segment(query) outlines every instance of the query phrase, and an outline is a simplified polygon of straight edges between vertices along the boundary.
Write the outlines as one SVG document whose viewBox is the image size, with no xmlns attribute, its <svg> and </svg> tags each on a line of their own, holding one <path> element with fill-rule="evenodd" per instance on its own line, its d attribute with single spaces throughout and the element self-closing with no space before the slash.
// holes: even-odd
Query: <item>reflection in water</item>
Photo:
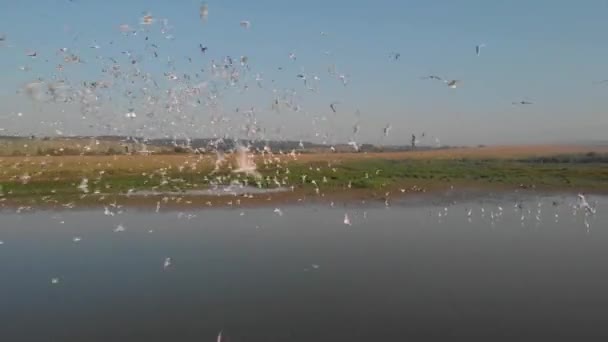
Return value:
<svg viewBox="0 0 608 342">
<path fill-rule="evenodd" d="M 604 211 L 608 198 L 591 196 L 585 199 L 595 214 L 581 205 L 576 196 L 548 197 L 504 196 L 497 198 L 452 198 L 413 197 L 403 200 L 393 199 L 389 208 L 381 204 L 318 206 L 283 206 L 278 216 L 274 208 L 236 209 L 211 209 L 194 212 L 148 211 L 126 208 L 109 215 L 103 209 L 79 211 L 35 211 L 23 214 L 3 211 L 0 235 L 0 315 L 3 341 L 215 341 L 220 330 L 225 341 L 392 341 L 441 339 L 554 340 L 556 336 L 573 340 L 607 335 L 605 308 L 608 297 L 608 270 L 605 266 L 608 219 Z"/>
</svg>

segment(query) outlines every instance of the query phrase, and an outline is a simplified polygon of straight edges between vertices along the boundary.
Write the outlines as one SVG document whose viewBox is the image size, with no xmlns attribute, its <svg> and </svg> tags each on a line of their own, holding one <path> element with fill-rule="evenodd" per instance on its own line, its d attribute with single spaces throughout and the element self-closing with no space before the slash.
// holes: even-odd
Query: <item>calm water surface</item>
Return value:
<svg viewBox="0 0 608 342">
<path fill-rule="evenodd" d="M 606 340 L 608 336 L 608 197 L 591 196 L 589 200 L 598 210 L 593 216 L 575 208 L 576 196 L 551 197 L 507 195 L 496 198 L 419 198 L 392 202 L 388 208 L 381 204 L 318 206 L 283 206 L 280 215 L 270 208 L 154 212 L 127 208 L 111 209 L 114 216 L 104 215 L 104 209 L 20 212 L 5 210 L 0 213 L 0 341 L 213 341 L 221 329 L 227 341 L 453 341 L 505 341 Z M 351 226 L 344 225 L 344 214 L 350 217 Z M 171 257 L 171 265 L 165 269 L 163 262 Z M 125 231 L 115 231 L 120 224 Z"/>
</svg>

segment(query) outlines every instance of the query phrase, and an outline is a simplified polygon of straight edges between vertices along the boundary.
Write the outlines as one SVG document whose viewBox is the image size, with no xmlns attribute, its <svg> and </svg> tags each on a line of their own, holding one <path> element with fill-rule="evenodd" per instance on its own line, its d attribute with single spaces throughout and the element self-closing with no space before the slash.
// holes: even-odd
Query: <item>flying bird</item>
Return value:
<svg viewBox="0 0 608 342">
<path fill-rule="evenodd" d="M 523 100 L 521 101 L 517 101 L 511 103 L 514 105 L 529 105 L 533 104 L 532 102 Z"/>
<path fill-rule="evenodd" d="M 349 226 L 352 225 L 349 217 L 347 213 L 345 213 L 343 221 L 344 224 Z"/>
<path fill-rule="evenodd" d="M 483 44 L 478 44 L 480 45 L 476 45 L 475 49 L 477 57 L 478 56 L 480 56 L 481 48 L 485 47 L 487 45 Z"/>
<path fill-rule="evenodd" d="M 392 52 L 390 55 L 391 59 L 398 60 L 400 59 L 401 55 L 399 52 Z"/>
<path fill-rule="evenodd" d="M 142 25 L 150 25 L 154 23 L 154 18 L 151 14 L 147 14 L 142 17 L 141 22 Z"/>
<path fill-rule="evenodd" d="M 200 6 L 199 13 L 200 17 L 203 22 L 207 20 L 208 14 L 208 5 L 205 3 L 204 3 Z"/>
<path fill-rule="evenodd" d="M 240 26 L 245 29 L 249 29 L 251 26 L 251 22 L 246 20 L 244 20 L 240 22 Z"/>
<path fill-rule="evenodd" d="M 204 46 L 201 44 L 199 44 L 199 47 L 201 51 L 201 53 L 205 54 L 208 49 L 208 47 Z"/>
<path fill-rule="evenodd" d="M 423 77 L 420 79 L 424 79 L 435 80 L 441 81 L 444 80 L 440 77 L 435 75 L 430 75 L 428 76 Z"/>
<path fill-rule="evenodd" d="M 334 113 L 338 113 L 337 112 L 335 105 L 339 103 L 337 102 L 333 102 L 335 103 L 331 103 L 330 106 L 330 107 Z"/>
<path fill-rule="evenodd" d="M 389 135 L 389 133 L 392 128 L 390 124 L 388 124 L 384 127 L 383 132 L 385 137 Z"/>
<path fill-rule="evenodd" d="M 461 83 L 461 81 L 459 80 L 453 80 L 447 81 L 449 80 L 444 80 L 444 81 L 449 88 L 453 89 L 457 87 L 457 85 Z"/>
</svg>

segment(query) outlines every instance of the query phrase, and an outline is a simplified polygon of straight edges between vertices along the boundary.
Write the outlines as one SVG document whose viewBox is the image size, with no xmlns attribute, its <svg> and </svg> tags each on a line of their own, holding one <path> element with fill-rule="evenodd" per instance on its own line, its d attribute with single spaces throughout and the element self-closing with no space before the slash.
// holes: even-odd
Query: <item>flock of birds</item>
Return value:
<svg viewBox="0 0 608 342">
<path fill-rule="evenodd" d="M 125 23 L 118 27 L 119 35 L 116 39 L 130 46 L 143 46 L 142 50 L 124 49 L 119 54 L 95 55 L 90 61 L 77 53 L 78 47 L 58 47 L 52 54 L 47 51 L 25 50 L 25 56 L 32 62 L 42 59 L 49 64 L 56 60 L 55 73 L 46 77 L 41 75 L 26 84 L 18 91 L 36 104 L 54 104 L 63 109 L 77 107 L 81 118 L 90 128 L 101 129 L 105 134 L 139 137 L 155 135 L 174 139 L 176 146 L 181 139 L 187 148 L 192 138 L 201 134 L 211 135 L 215 140 L 209 144 L 209 150 L 215 152 L 214 169 L 208 176 L 212 184 L 247 185 L 248 178 L 282 187 L 294 186 L 288 182 L 289 168 L 282 162 L 287 158 L 298 158 L 296 151 L 274 154 L 267 147 L 258 151 L 263 157 L 264 164 L 278 165 L 277 175 L 263 179 L 253 158 L 250 145 L 238 144 L 232 152 L 237 166 L 226 176 L 218 171 L 226 164 L 226 152 L 219 147 L 223 141 L 244 136 L 249 140 L 264 141 L 270 134 L 258 116 L 259 111 L 266 110 L 253 107 L 235 109 L 234 113 L 226 113 L 221 99 L 229 92 L 244 93 L 255 87 L 270 94 L 269 108 L 277 112 L 285 111 L 302 112 L 299 90 L 279 87 L 274 80 L 266 81 L 262 72 L 254 72 L 248 56 L 208 58 L 214 49 L 202 43 L 194 44 L 200 56 L 173 57 L 161 46 L 175 39 L 172 27 L 167 19 L 159 19 L 146 12 L 140 19 L 138 28 Z M 584 194 L 579 194 L 576 203 L 570 204 L 574 216 L 582 212 L 585 228 L 590 229 L 590 218 L 596 214 L 596 205 L 590 204 Z M 84 64 L 98 63 L 100 73 L 94 79 L 70 79 L 70 70 Z M 295 78 L 302 81 L 304 92 L 319 92 L 321 75 L 302 72 L 295 73 Z M 514 210 L 521 214 L 522 226 L 530 219 L 541 223 L 542 203 L 535 208 L 526 208 L 520 203 L 514 204 Z M 320 129 L 314 135 L 331 144 L 332 132 L 327 126 L 328 115 L 313 116 L 313 124 Z M 492 226 L 502 218 L 504 210 L 500 205 L 488 211 L 482 205 L 479 209 L 479 219 L 489 218 Z M 326 75 L 345 88 L 350 83 L 350 75 L 339 71 L 335 65 L 329 65 Z M 439 82 L 452 90 L 464 85 L 461 80 L 429 75 L 421 79 Z M 328 181 L 325 177 L 314 177 L 316 171 L 311 166 L 309 175 L 302 175 L 302 181 L 314 184 L 317 194 L 321 195 L 320 185 Z M 103 174 L 96 181 L 84 177 L 77 186 L 84 196 L 101 194 L 90 191 L 93 182 L 99 182 Z M 360 131 L 360 123 L 353 124 L 352 137 L 347 144 L 354 150 L 360 150 L 360 143 L 356 139 Z M 95 41 L 87 47 L 97 52 L 118 44 L 112 41 L 102 44 Z M 199 17 L 203 23 L 207 22 L 210 12 L 207 3 L 199 7 Z M 119 204 L 104 207 L 104 215 L 114 216 L 121 212 Z M 59 121 L 45 123 L 54 128 L 57 135 L 63 135 L 64 123 Z M 151 74 L 149 64 L 163 65 L 164 71 L 161 75 Z M 328 105 L 332 115 L 340 112 L 340 101 L 333 101 Z M 356 221 L 345 212 L 341 222 L 350 228 Z M 449 207 L 437 211 L 438 220 L 442 223 L 449 212 Z M 165 257 L 161 268 L 167 270 L 173 267 L 172 257 Z M 250 30 L 253 24 L 247 19 L 237 23 L 243 30 Z M 158 170 L 157 175 L 167 183 L 173 182 L 166 175 L 166 170 Z M 6 34 L 0 34 L 0 47 L 7 47 L 9 40 Z M 387 123 L 382 130 L 382 137 L 388 137 L 393 126 Z M 472 208 L 463 213 L 470 223 L 474 218 L 475 214 Z M 286 56 L 286 62 L 294 63 L 298 60 L 294 51 Z M 33 72 L 37 67 L 25 64 L 18 68 L 25 72 Z M 203 120 L 195 113 L 202 110 L 210 114 L 209 120 Z M 514 105 L 533 105 L 530 99 L 511 102 Z M 477 44 L 474 51 L 476 56 L 480 56 L 485 44 Z M 400 61 L 401 53 L 390 52 L 389 59 Z M 112 230 L 117 233 L 124 232 L 126 228 L 121 223 Z M 26 184 L 33 175 L 25 174 L 19 179 Z M 274 215 L 284 216 L 283 210 L 277 207 L 273 211 Z M 385 193 L 385 206 L 390 207 L 390 193 Z M 124 110 L 107 111 L 107 106 L 113 105 Z M 194 215 L 180 213 L 179 218 L 192 219 Z M 60 277 L 52 277 L 51 284 L 60 284 Z M 66 208 L 75 208 L 74 202 L 61 204 Z M 76 236 L 71 240 L 77 244 L 82 241 L 82 237 Z M 30 207 L 19 207 L 17 213 L 33 209 Z M 412 147 L 420 142 L 412 135 Z M 193 67 L 204 58 L 206 65 Z M 218 342 L 223 340 L 221 330 L 216 338 Z M 160 200 L 155 208 L 158 213 L 162 205 Z M 553 219 L 557 222 L 559 213 L 553 212 Z M 196 163 L 182 166 L 196 168 Z M 178 196 L 173 198 L 178 203 L 183 200 Z M 278 67 L 277 71 L 285 71 L 285 67 Z M 192 74 L 183 71 L 197 69 Z M 422 132 L 419 139 L 424 139 L 426 134 Z M 164 197 L 162 202 L 166 203 L 170 197 Z M 608 84 L 607 79 L 597 84 Z M 558 207 L 561 203 L 553 202 L 553 206 Z M 240 203 L 230 200 L 229 205 Z M 179 69 L 184 62 L 188 66 Z M 146 138 L 137 138 L 145 143 Z M 231 114 L 240 116 L 236 120 Z M 49 196 L 48 202 L 55 200 Z M 313 270 L 320 265 L 312 265 Z"/>
<path fill-rule="evenodd" d="M 259 119 L 261 113 L 290 111 L 312 115 L 313 137 L 332 147 L 338 142 L 331 115 L 306 112 L 301 102 L 304 92 L 320 93 L 321 74 L 303 72 L 304 67 L 294 75 L 302 81 L 304 88 L 279 87 L 275 77 L 267 82 L 262 71 L 256 72 L 247 55 L 236 57 L 217 55 L 213 48 L 201 42 L 195 43 L 201 56 L 175 56 L 171 50 L 171 41 L 176 39 L 173 27 L 168 20 L 155 17 L 152 13 L 144 12 L 139 21 L 139 27 L 124 23 L 118 26 L 119 38 L 103 43 L 95 40 L 87 46 L 94 54 L 87 53 L 77 43 L 81 38 L 75 35 L 73 46 L 59 47 L 54 52 L 26 49 L 25 55 L 32 63 L 19 66 L 20 70 L 30 73 L 42 68 L 37 61 L 42 59 L 47 63 L 56 63 L 55 72 L 49 75 L 39 75 L 18 90 L 36 104 L 55 104 L 62 113 L 77 108 L 81 119 L 90 129 L 102 134 L 127 136 L 144 141 L 153 136 L 173 139 L 176 145 L 185 141 L 185 145 L 195 137 L 207 137 L 258 140 L 265 140 L 272 136 L 283 138 L 283 126 L 273 127 Z M 270 96 L 269 106 L 260 108 L 253 106 L 237 108 L 232 112 L 226 109 L 222 99 L 235 92 L 239 95 L 252 90 L 253 85 Z M 57 136 L 65 135 L 72 120 L 59 119 L 51 121 L 43 121 L 40 129 L 45 131 L 31 133 L 47 134 L 46 127 L 50 127 Z M 350 74 L 338 71 L 336 64 L 330 63 L 326 74 L 346 87 L 350 81 Z M 430 75 L 422 78 L 441 82 L 453 90 L 463 85 L 461 80 Z M 360 133 L 360 123 L 356 122 L 348 144 L 356 151 L 361 144 L 357 140 Z M 84 63 L 89 69 L 94 63 L 101 72 L 84 80 L 79 74 Z M 201 4 L 198 13 L 203 25 L 208 21 L 210 11 L 208 4 Z M 340 112 L 340 101 L 333 101 L 327 105 L 332 115 Z M 0 47 L 14 47 L 6 34 L 0 34 Z M 237 23 L 244 31 L 253 28 L 250 20 L 242 20 Z M 395 61 L 401 60 L 401 52 L 391 52 L 388 57 Z M 299 60 L 294 52 L 289 52 L 286 58 L 293 63 Z M 477 44 L 474 53 L 479 57 L 486 44 Z M 382 131 L 382 138 L 388 137 L 391 126 L 389 122 Z M 531 105 L 531 100 L 512 101 L 513 105 Z M 277 71 L 290 71 L 293 67 L 278 66 Z M 440 146 L 439 137 L 434 137 L 429 143 Z M 154 71 L 159 65 L 164 70 L 161 76 Z M 201 112 L 209 113 L 209 117 L 204 117 Z M 328 34 L 321 32 L 322 38 Z M 25 115 L 20 111 L 18 117 Z"/>
</svg>

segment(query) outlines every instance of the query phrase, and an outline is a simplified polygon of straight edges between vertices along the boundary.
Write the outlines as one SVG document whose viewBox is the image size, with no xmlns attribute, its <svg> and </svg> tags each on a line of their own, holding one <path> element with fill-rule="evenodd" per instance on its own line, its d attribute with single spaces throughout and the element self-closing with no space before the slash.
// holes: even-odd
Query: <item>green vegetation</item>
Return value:
<svg viewBox="0 0 608 342">
<path fill-rule="evenodd" d="M 262 179 L 247 178 L 231 173 L 229 169 L 224 169 L 217 174 L 210 175 L 212 168 L 208 165 L 190 169 L 184 168 L 179 171 L 174 168 L 152 169 L 145 171 L 124 168 L 49 170 L 29 179 L 15 175 L 0 180 L 0 190 L 4 197 L 15 199 L 53 198 L 59 200 L 76 199 L 85 194 L 81 186 L 83 178 L 87 178 L 87 193 L 99 196 L 125 194 L 130 191 L 144 190 L 175 191 L 206 188 L 211 184 L 228 184 L 236 181 L 262 187 L 292 186 L 305 192 L 313 191 L 317 187 L 326 194 L 354 189 L 374 191 L 414 187 L 430 188 L 453 185 L 461 185 L 479 187 L 489 186 L 539 188 L 550 190 L 608 191 L 608 163 L 587 160 L 599 156 L 569 156 L 569 158 L 513 160 L 484 160 L 462 159 L 453 160 L 435 159 L 409 159 L 397 160 L 375 159 L 360 159 L 336 161 L 332 163 L 325 161 L 314 161 L 303 163 L 295 161 L 269 164 L 260 168 Z"/>
<path fill-rule="evenodd" d="M 371 188 L 375 189 L 403 183 L 422 183 L 426 184 L 435 183 L 499 184 L 532 187 L 551 187 L 564 188 L 581 187 L 608 190 L 608 163 L 586 163 L 582 164 L 566 163 L 531 163 L 507 160 L 383 160 L 377 159 L 345 162 L 335 166 L 335 172 L 321 164 L 303 165 L 291 169 L 291 180 L 295 182 L 304 174 L 308 175 L 309 183 L 312 178 L 318 182 L 325 176 L 328 180 L 327 187 L 342 187 L 351 182 L 352 187 L 361 188 Z M 318 166 L 321 172 L 314 172 Z"/>
</svg>

